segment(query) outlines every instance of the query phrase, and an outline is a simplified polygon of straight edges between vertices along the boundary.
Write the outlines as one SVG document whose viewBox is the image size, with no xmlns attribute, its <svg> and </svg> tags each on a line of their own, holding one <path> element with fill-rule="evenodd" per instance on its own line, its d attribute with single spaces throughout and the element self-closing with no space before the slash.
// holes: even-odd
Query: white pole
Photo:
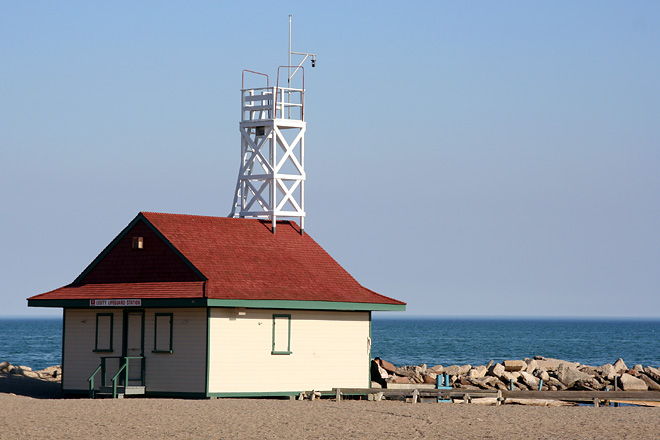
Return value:
<svg viewBox="0 0 660 440">
<path fill-rule="evenodd" d="M 290 69 L 291 63 L 291 46 L 292 48 L 291 41 L 291 29 L 292 15 L 289 15 L 289 44 L 288 65 L 288 86 L 290 89 L 291 71 L 291 67 Z"/>
<path fill-rule="evenodd" d="M 291 53 L 291 46 L 292 48 L 291 42 L 292 38 L 291 37 L 291 29 L 292 15 L 289 15 L 289 34 L 288 67 L 288 80 L 287 84 L 288 88 L 291 88 Z M 291 101 L 290 100 L 290 93 L 291 92 L 287 91 L 287 102 Z M 289 111 L 290 113 L 290 109 L 287 105 L 287 116 L 290 116 Z M 282 117 L 284 117 L 284 113 L 283 112 Z"/>
</svg>

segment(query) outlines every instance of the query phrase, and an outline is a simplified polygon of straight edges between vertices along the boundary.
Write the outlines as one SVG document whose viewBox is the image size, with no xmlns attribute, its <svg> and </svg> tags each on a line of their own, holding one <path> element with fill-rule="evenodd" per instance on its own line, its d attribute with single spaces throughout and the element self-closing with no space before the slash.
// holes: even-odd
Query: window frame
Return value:
<svg viewBox="0 0 660 440">
<path fill-rule="evenodd" d="M 154 318 L 154 344 L 153 348 L 152 353 L 173 353 L 173 313 L 155 313 Z M 158 317 L 169 317 L 169 349 L 163 350 L 158 347 Z"/>
<path fill-rule="evenodd" d="M 98 352 L 105 353 L 114 351 L 113 347 L 114 331 L 114 313 L 96 313 L 95 342 L 95 347 L 93 352 Z M 109 334 L 109 348 L 99 348 L 99 317 L 110 317 Z"/>
<path fill-rule="evenodd" d="M 292 354 L 291 347 L 291 314 L 272 314 L 273 321 L 272 330 L 272 340 L 271 355 L 288 355 Z M 287 325 L 288 325 L 287 336 L 287 351 L 280 350 L 276 350 L 276 337 L 277 333 L 276 326 L 277 318 L 288 318 Z"/>
</svg>

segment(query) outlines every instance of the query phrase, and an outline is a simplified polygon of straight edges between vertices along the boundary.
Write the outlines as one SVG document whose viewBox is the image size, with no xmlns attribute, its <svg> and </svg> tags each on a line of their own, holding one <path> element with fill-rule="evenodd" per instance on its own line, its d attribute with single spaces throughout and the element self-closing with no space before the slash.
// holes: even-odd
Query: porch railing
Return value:
<svg viewBox="0 0 660 440">
<path fill-rule="evenodd" d="M 88 379 L 89 383 L 89 392 L 92 399 L 96 397 L 96 387 L 95 383 L 96 377 L 100 372 L 101 376 L 101 382 L 100 387 L 106 387 L 107 377 L 107 367 L 106 363 L 108 359 L 118 359 L 120 363 L 118 370 L 115 375 L 111 378 L 113 399 L 117 397 L 117 388 L 123 378 L 123 386 L 127 388 L 129 381 L 129 368 L 131 360 L 141 360 L 140 386 L 144 386 L 145 382 L 145 364 L 143 356 L 106 356 L 101 358 L 101 363 Z M 120 375 L 124 373 L 123 377 Z"/>
</svg>

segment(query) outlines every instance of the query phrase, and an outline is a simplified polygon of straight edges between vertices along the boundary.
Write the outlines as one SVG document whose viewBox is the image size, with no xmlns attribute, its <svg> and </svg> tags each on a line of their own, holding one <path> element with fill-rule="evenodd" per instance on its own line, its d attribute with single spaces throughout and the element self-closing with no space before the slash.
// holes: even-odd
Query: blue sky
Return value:
<svg viewBox="0 0 660 440">
<path fill-rule="evenodd" d="M 660 317 L 660 3 L 655 1 L 457 2 L 213 2 L 55 2 L 0 2 L 0 241 L 0 316 L 59 315 L 59 310 L 27 309 L 25 298 L 69 284 L 140 210 L 224 216 L 229 213 L 240 159 L 239 100 L 242 68 L 273 74 L 287 62 L 288 14 L 293 14 L 293 51 L 318 53 L 317 68 L 306 67 L 306 110 L 307 232 L 366 287 L 409 303 L 407 315 Z"/>
</svg>

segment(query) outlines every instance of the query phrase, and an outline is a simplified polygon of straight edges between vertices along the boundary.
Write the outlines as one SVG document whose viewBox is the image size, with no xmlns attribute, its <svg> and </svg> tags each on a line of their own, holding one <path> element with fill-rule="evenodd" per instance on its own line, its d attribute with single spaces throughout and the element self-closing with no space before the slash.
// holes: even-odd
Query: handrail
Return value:
<svg viewBox="0 0 660 440">
<path fill-rule="evenodd" d="M 124 387 L 126 387 L 128 376 L 128 369 L 126 368 L 128 364 L 128 359 L 119 369 L 117 373 L 115 374 L 111 380 L 111 381 L 113 385 L 113 399 L 117 399 L 117 379 L 120 374 L 123 370 L 126 370 L 125 377 Z"/>
<path fill-rule="evenodd" d="M 90 398 L 93 399 L 95 398 L 95 390 L 94 379 L 96 375 L 101 370 L 102 366 L 102 364 L 100 364 L 88 379 L 90 383 Z"/>
<path fill-rule="evenodd" d="M 265 76 L 267 80 L 267 88 L 269 88 L 269 76 L 266 74 L 250 70 L 246 69 L 245 68 L 242 72 L 242 90 L 246 89 L 245 88 L 244 83 L 245 76 L 245 72 L 247 72 L 259 75 Z"/>
<path fill-rule="evenodd" d="M 122 359 L 122 356 L 102 356 L 100 365 L 96 369 L 88 379 L 90 383 L 90 396 L 92 399 L 95 398 L 95 377 L 98 373 L 100 369 L 101 372 L 101 386 L 104 387 L 106 383 L 106 359 Z"/>
<path fill-rule="evenodd" d="M 143 356 L 133 356 L 131 357 L 127 356 L 123 357 L 125 361 L 111 380 L 113 388 L 113 399 L 117 397 L 117 380 L 122 372 L 123 370 L 125 375 L 124 380 L 124 384 L 125 390 L 128 385 L 129 365 L 130 359 L 140 359 L 144 360 Z M 144 371 L 145 369 L 144 362 L 143 360 L 141 368 L 141 385 L 144 385 Z"/>
<path fill-rule="evenodd" d="M 300 120 L 304 122 L 304 98 L 305 88 L 304 67 L 301 65 L 297 66 L 279 66 L 277 70 L 277 77 L 275 91 L 275 96 L 278 97 L 278 89 L 285 89 L 279 86 L 280 70 L 282 68 L 286 68 L 297 67 L 292 76 L 300 69 L 302 69 L 302 78 L 301 101 L 301 109 Z M 282 116 L 284 119 L 284 110 L 287 104 L 283 97 L 282 106 Z M 290 89 L 290 83 L 289 86 Z"/>
</svg>

